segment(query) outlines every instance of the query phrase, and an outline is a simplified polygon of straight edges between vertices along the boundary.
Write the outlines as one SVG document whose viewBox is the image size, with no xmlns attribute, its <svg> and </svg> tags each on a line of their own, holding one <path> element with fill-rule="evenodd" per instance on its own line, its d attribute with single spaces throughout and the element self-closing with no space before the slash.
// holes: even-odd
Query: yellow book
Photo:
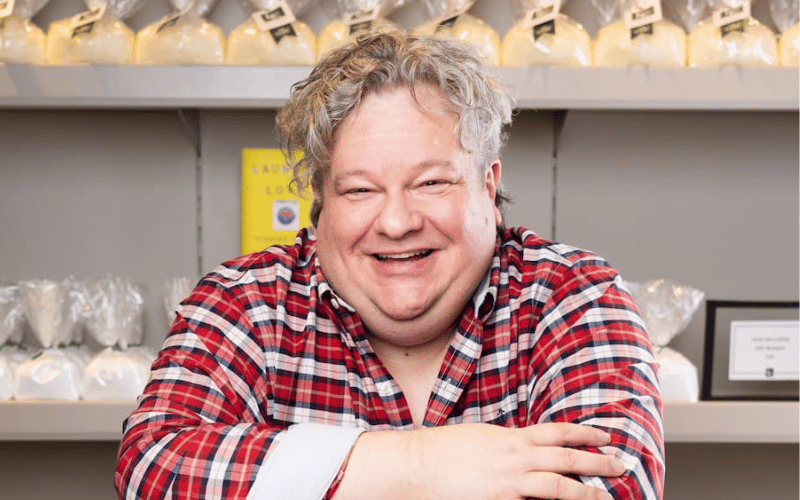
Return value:
<svg viewBox="0 0 800 500">
<path fill-rule="evenodd" d="M 291 171 L 280 149 L 248 149 L 242 149 L 241 202 L 241 253 L 246 254 L 260 251 L 271 245 L 280 244 L 293 244 L 296 234 L 299 229 L 310 225 L 311 195 L 297 196 L 288 188 L 292 178 Z"/>
</svg>

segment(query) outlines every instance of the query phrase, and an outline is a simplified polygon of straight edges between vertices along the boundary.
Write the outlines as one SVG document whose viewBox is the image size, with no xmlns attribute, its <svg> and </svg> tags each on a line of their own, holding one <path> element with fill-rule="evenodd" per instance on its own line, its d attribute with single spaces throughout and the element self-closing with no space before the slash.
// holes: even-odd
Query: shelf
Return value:
<svg viewBox="0 0 800 500">
<path fill-rule="evenodd" d="M 107 65 L 39 66 L 8 64 L 0 67 L 0 108 L 69 109 L 92 108 L 152 108 L 161 109 L 192 108 L 209 109 L 276 108 L 287 100 L 291 84 L 307 76 L 310 71 L 308 66 L 120 66 Z M 495 68 L 495 72 L 515 97 L 519 109 L 653 110 L 798 111 L 799 71 L 795 68 L 755 68 L 727 67 L 711 69 L 685 68 L 586 68 L 531 67 L 527 68 Z"/>
<path fill-rule="evenodd" d="M 798 404 L 789 402 L 700 402 L 696 403 L 667 403 L 664 410 L 665 438 L 667 442 L 750 443 L 798 443 Z M 135 401 L 91 402 L 87 401 L 71 402 L 41 401 L 8 401 L 0 403 L 0 441 L 44 441 L 48 440 L 77 441 L 112 441 L 120 439 L 123 421 L 136 406 Z"/>
<path fill-rule="evenodd" d="M 766 443 L 799 443 L 798 434 L 800 430 L 799 405 L 795 402 L 721 402 L 675 403 L 667 403 L 664 410 L 665 440 L 671 442 Z"/>
<path fill-rule="evenodd" d="M 0 441 L 115 441 L 121 438 L 123 421 L 136 407 L 135 401 L 121 400 L 119 401 L 8 401 L 0 402 Z"/>
</svg>

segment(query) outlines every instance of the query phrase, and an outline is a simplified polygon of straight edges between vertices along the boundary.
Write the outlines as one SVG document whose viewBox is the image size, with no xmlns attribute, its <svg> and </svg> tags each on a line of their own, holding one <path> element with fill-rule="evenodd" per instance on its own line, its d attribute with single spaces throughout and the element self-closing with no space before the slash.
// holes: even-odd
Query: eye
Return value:
<svg viewBox="0 0 800 500">
<path fill-rule="evenodd" d="M 442 192 L 453 183 L 449 181 L 444 179 L 429 179 L 424 181 L 419 184 L 419 188 L 423 192 L 436 194 Z"/>
<path fill-rule="evenodd" d="M 353 200 L 361 200 L 366 198 L 370 196 L 374 193 L 374 189 L 367 187 L 362 186 L 358 187 L 353 187 L 342 190 L 342 195 L 347 198 Z"/>
</svg>

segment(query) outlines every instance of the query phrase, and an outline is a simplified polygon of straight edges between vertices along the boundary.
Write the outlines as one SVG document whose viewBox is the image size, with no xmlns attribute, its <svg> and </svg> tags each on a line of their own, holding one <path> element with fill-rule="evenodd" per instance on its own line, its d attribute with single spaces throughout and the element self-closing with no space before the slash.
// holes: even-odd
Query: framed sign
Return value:
<svg viewBox="0 0 800 500">
<path fill-rule="evenodd" d="M 800 384 L 800 322 L 798 318 L 798 302 L 721 301 L 717 300 L 707 300 L 703 379 L 701 398 L 705 400 L 798 400 L 798 388 Z"/>
</svg>

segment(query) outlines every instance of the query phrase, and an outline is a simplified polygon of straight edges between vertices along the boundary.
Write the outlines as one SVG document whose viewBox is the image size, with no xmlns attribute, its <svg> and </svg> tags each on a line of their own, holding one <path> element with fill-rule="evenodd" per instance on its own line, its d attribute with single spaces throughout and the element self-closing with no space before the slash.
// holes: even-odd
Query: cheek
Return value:
<svg viewBox="0 0 800 500">
<path fill-rule="evenodd" d="M 317 231 L 319 243 L 328 250 L 344 253 L 361 238 L 368 228 L 368 217 L 364 210 L 358 209 L 340 201 L 332 201 L 331 198 L 327 198 L 320 217 L 319 227 Z"/>
</svg>

